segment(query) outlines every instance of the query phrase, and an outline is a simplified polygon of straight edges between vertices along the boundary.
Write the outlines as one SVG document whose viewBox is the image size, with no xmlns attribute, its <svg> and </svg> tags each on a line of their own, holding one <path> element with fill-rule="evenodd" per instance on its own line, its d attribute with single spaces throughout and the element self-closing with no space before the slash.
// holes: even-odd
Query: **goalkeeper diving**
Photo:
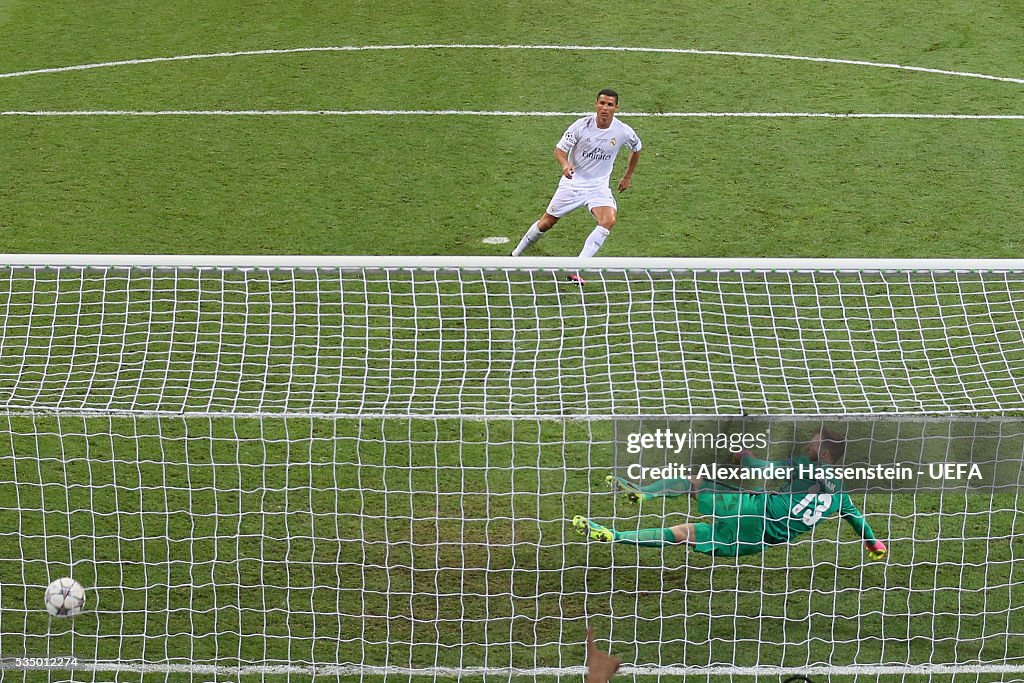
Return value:
<svg viewBox="0 0 1024 683">
<path fill-rule="evenodd" d="M 577 531 L 596 541 L 623 543 L 651 547 L 685 544 L 697 552 L 713 556 L 740 556 L 760 553 L 772 546 L 786 543 L 809 531 L 821 521 L 837 513 L 846 521 L 863 540 L 871 560 L 883 560 L 888 552 L 885 544 L 877 539 L 868 522 L 844 490 L 842 480 L 802 476 L 800 465 L 816 464 L 825 467 L 839 462 L 845 454 L 845 438 L 830 429 L 820 429 L 808 443 L 805 455 L 797 454 L 785 461 L 761 460 L 748 451 L 737 454 L 741 466 L 763 473 L 767 468 L 790 467 L 795 474 L 777 491 L 740 489 L 721 482 L 694 477 L 686 479 L 663 479 L 642 487 L 624 477 L 610 476 L 606 479 L 613 485 L 618 484 L 633 502 L 688 495 L 697 502 L 699 514 L 712 516 L 712 522 L 685 523 L 669 527 L 644 529 L 636 531 L 618 531 L 577 515 L 572 522 Z"/>
</svg>

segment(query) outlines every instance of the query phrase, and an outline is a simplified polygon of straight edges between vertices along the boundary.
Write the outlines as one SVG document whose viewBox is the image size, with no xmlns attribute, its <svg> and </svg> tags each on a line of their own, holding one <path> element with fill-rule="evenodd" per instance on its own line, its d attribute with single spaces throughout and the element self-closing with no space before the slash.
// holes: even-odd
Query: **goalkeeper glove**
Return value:
<svg viewBox="0 0 1024 683">
<path fill-rule="evenodd" d="M 865 546 L 868 552 L 870 559 L 875 561 L 884 559 L 886 557 L 887 551 L 886 545 L 880 541 L 876 540 L 874 541 L 866 541 Z"/>
</svg>

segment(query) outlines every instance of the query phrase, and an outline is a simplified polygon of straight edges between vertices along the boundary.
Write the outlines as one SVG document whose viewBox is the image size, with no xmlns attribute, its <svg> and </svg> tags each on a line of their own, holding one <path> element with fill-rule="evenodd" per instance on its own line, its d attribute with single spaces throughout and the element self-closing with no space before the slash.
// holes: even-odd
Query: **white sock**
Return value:
<svg viewBox="0 0 1024 683">
<path fill-rule="evenodd" d="M 578 257 L 591 257 L 595 255 L 605 241 L 606 237 L 610 234 L 610 230 L 599 225 L 593 230 L 585 242 L 583 248 Z"/>
<path fill-rule="evenodd" d="M 515 256 L 519 256 L 529 247 L 540 239 L 544 233 L 539 230 L 537 222 L 534 222 L 525 234 L 517 247 L 513 250 L 512 255 Z"/>
</svg>

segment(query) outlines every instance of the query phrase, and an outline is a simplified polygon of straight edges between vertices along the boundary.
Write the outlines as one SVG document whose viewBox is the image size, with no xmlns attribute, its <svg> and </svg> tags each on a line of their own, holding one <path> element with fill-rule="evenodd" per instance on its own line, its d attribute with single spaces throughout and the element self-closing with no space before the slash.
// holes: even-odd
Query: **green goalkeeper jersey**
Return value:
<svg viewBox="0 0 1024 683">
<path fill-rule="evenodd" d="M 816 479 L 810 476 L 800 476 L 800 465 L 818 464 L 803 455 L 795 455 L 787 461 L 768 461 L 759 459 L 748 452 L 742 458 L 741 465 L 753 469 L 793 467 L 793 477 L 787 481 L 779 491 L 765 492 L 765 540 L 770 544 L 783 543 L 809 531 L 820 521 L 837 513 L 850 524 L 860 537 L 866 541 L 873 541 L 877 538 L 863 515 L 843 489 L 842 480 Z"/>
</svg>

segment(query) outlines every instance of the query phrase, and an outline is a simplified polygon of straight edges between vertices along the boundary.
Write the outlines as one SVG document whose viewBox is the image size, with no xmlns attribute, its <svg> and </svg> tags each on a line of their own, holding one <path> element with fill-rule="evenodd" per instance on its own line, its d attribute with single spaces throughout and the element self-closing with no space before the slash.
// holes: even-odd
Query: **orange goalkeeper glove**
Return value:
<svg viewBox="0 0 1024 683">
<path fill-rule="evenodd" d="M 866 541 L 865 546 L 868 552 L 870 559 L 875 561 L 885 559 L 887 552 L 887 547 L 883 542 L 877 540 L 873 541 Z"/>
</svg>

